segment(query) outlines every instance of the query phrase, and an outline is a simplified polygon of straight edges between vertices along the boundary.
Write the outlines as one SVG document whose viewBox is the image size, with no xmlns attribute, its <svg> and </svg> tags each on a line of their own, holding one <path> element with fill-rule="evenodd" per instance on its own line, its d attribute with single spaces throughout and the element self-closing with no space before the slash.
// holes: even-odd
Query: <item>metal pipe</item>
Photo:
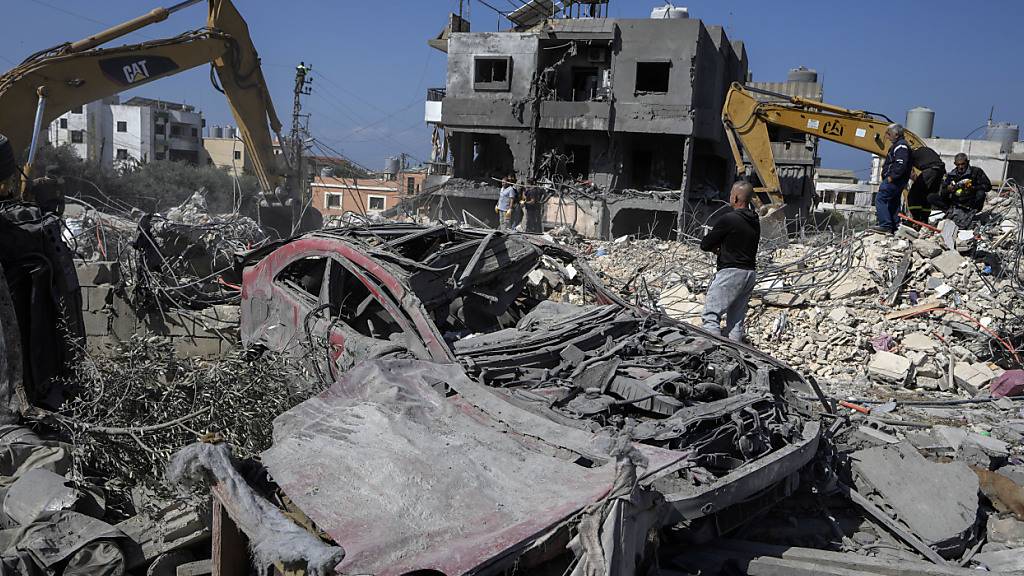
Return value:
<svg viewBox="0 0 1024 576">
<path fill-rule="evenodd" d="M 203 0 L 185 0 L 169 8 L 156 8 L 148 13 L 107 29 L 96 34 L 75 42 L 70 45 L 69 51 L 73 53 L 87 50 L 95 47 L 154 23 L 160 22 L 167 19 L 170 14 L 198 3 Z"/>
<path fill-rule="evenodd" d="M 43 122 L 47 93 L 47 88 L 40 85 L 37 89 L 38 100 L 30 146 L 25 173 L 28 174 L 34 161 L 38 149 L 39 139 Z"/>
</svg>

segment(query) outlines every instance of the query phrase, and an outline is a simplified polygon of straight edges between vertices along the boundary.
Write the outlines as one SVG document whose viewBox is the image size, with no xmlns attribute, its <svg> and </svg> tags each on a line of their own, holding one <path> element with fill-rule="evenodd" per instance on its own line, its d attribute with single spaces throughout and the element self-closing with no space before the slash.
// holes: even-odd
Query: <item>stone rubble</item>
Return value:
<svg viewBox="0 0 1024 576">
<path fill-rule="evenodd" d="M 864 233 L 838 238 L 823 246 L 819 235 L 791 241 L 787 246 L 759 254 L 759 279 L 747 318 L 747 335 L 752 346 L 768 350 L 797 369 L 856 396 L 875 385 L 901 385 L 907 389 L 972 395 L 1003 373 L 1008 354 L 1003 342 L 989 336 L 1019 334 L 1024 326 L 1024 301 L 1008 275 L 998 278 L 992 271 L 991 255 L 996 248 L 1006 250 L 1018 230 L 1020 215 L 1013 211 L 1017 198 L 990 195 L 988 208 L 995 214 L 992 223 L 972 231 L 952 231 L 954 224 L 944 220 L 939 225 L 954 237 L 966 232 L 972 242 L 948 248 L 943 234 L 923 228 L 913 239 Z M 591 266 L 632 301 L 661 309 L 672 316 L 699 326 L 705 290 L 714 272 L 714 256 L 700 251 L 693 242 L 622 238 L 608 242 L 576 240 L 581 250 L 591 254 Z M 910 265 L 893 307 L 884 304 L 899 263 L 909 255 Z M 807 260 L 829 251 L 835 252 L 835 260 L 852 259 L 851 266 L 820 266 Z M 895 345 L 880 357 L 871 345 L 872 339 L 889 334 Z M 895 374 L 877 368 L 894 361 L 899 366 Z M 1012 262 L 1003 263 L 1012 275 Z"/>
</svg>

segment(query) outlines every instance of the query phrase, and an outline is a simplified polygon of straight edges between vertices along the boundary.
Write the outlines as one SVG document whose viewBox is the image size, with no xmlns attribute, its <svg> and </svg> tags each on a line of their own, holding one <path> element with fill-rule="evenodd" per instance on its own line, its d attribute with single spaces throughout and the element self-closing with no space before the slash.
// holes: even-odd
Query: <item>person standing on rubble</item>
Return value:
<svg viewBox="0 0 1024 576">
<path fill-rule="evenodd" d="M 946 171 L 945 164 L 937 153 L 929 147 L 924 146 L 911 151 L 912 165 L 920 171 L 919 175 L 914 180 L 908 192 L 908 209 L 912 218 L 918 222 L 927 223 L 931 210 L 930 197 L 941 190 L 942 184 Z"/>
<path fill-rule="evenodd" d="M 499 229 L 508 231 L 511 220 L 514 197 L 516 193 L 515 182 L 515 174 L 510 174 L 502 182 L 503 186 L 500 190 L 497 204 L 495 210 L 499 217 Z"/>
<path fill-rule="evenodd" d="M 958 153 L 954 158 L 954 168 L 947 176 L 941 190 L 929 196 L 930 203 L 936 208 L 947 212 L 947 216 L 956 221 L 958 215 L 949 213 L 955 208 L 967 214 L 965 219 L 962 215 L 959 220 L 966 220 L 966 225 L 983 208 L 987 192 L 991 190 L 991 183 L 985 172 L 979 167 L 971 166 L 968 156 L 964 153 Z"/>
<path fill-rule="evenodd" d="M 893 234 L 898 226 L 898 217 L 901 201 L 902 192 L 909 180 L 912 166 L 911 161 L 911 150 L 904 137 L 904 129 L 902 125 L 894 123 L 887 128 L 885 135 L 887 140 L 891 142 L 882 170 L 881 176 L 882 180 L 876 198 L 876 208 L 877 224 L 870 231 L 886 234 Z"/>
<path fill-rule="evenodd" d="M 514 231 L 522 229 L 519 227 L 523 224 L 524 196 L 524 189 L 525 187 L 523 182 L 517 182 L 514 191 L 511 204 L 512 212 L 510 223 L 510 229 Z"/>
<path fill-rule="evenodd" d="M 529 233 L 536 233 L 538 234 L 543 232 L 542 211 L 544 200 L 544 190 L 538 186 L 533 178 L 528 178 L 527 183 L 528 185 L 524 193 L 524 203 L 526 216 L 525 221 L 525 231 Z"/>
<path fill-rule="evenodd" d="M 700 245 L 702 251 L 717 253 L 717 271 L 708 288 L 702 320 L 704 329 L 716 335 L 723 335 L 722 322 L 724 316 L 725 324 L 724 334 L 733 341 L 741 342 L 745 340 L 744 321 L 750 297 L 756 282 L 756 258 L 760 235 L 760 224 L 758 216 L 749 206 L 753 193 L 753 187 L 749 182 L 741 181 L 734 184 L 730 193 L 730 204 L 733 210 L 721 217 L 712 229 L 703 238 Z"/>
</svg>

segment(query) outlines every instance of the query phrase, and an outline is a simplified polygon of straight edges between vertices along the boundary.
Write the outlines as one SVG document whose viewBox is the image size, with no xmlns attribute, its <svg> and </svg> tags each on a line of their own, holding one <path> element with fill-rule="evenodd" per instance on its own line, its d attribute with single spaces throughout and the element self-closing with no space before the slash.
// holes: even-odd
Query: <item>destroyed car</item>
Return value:
<svg viewBox="0 0 1024 576">
<path fill-rule="evenodd" d="M 276 419 L 273 445 L 263 456 L 264 465 L 293 503 L 345 550 L 344 573 L 402 574 L 422 569 L 453 573 L 493 573 L 514 563 L 522 567 L 530 546 L 610 494 L 628 460 L 637 467 L 633 484 L 656 493 L 664 514 L 647 517 L 648 525 L 669 525 L 708 537 L 728 531 L 797 488 L 800 472 L 815 454 L 820 435 L 814 384 L 767 355 L 626 302 L 608 289 L 583 261 L 564 248 L 541 237 L 436 225 L 385 224 L 318 231 L 268 245 L 237 258 L 242 271 L 241 332 L 244 343 L 308 357 L 329 389 Z"/>
</svg>

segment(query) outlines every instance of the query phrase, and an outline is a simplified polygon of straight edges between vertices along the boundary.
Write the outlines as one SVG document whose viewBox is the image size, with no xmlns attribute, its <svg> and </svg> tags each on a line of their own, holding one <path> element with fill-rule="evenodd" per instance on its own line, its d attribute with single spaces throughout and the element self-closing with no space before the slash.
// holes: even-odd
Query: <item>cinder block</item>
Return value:
<svg viewBox="0 0 1024 576">
<path fill-rule="evenodd" d="M 78 277 L 80 286 L 98 286 L 118 283 L 120 279 L 120 274 L 119 263 L 116 261 L 107 261 L 85 262 L 80 261 L 76 263 L 76 270 Z"/>
<path fill-rule="evenodd" d="M 98 312 L 84 311 L 83 318 L 86 336 L 106 336 L 110 334 L 110 316 L 104 312 Z"/>
<path fill-rule="evenodd" d="M 203 330 L 190 315 L 175 311 L 164 311 L 163 313 L 157 312 L 150 313 L 144 318 L 142 323 L 144 328 L 154 334 L 173 337 L 199 335 Z"/>
<path fill-rule="evenodd" d="M 86 350 L 90 355 L 97 356 L 110 356 L 116 353 L 118 342 L 113 336 L 88 336 L 86 339 Z"/>
<path fill-rule="evenodd" d="M 139 332 L 140 323 L 136 314 L 129 303 L 115 294 L 112 296 L 111 317 L 111 331 L 116 338 L 121 341 L 127 341 L 135 334 Z"/>
<path fill-rule="evenodd" d="M 112 304 L 113 294 L 113 287 L 109 285 L 104 286 L 88 286 L 82 287 L 83 305 L 85 310 L 97 312 L 103 310 Z"/>
<path fill-rule="evenodd" d="M 175 353 L 178 357 L 194 357 L 208 359 L 218 358 L 221 356 L 220 339 L 214 338 L 171 337 Z"/>
</svg>

